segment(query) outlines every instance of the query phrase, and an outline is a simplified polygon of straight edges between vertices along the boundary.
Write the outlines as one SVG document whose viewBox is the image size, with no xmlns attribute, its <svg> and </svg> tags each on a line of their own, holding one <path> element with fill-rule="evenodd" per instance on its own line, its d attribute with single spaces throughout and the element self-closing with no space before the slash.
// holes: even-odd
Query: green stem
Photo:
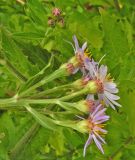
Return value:
<svg viewBox="0 0 135 160">
<path fill-rule="evenodd" d="M 77 92 L 75 92 L 69 95 L 65 96 L 61 98 L 59 98 L 59 100 L 66 101 L 78 96 L 85 94 L 87 94 L 87 89 L 85 88 Z"/>
<path fill-rule="evenodd" d="M 19 94 L 21 95 L 18 96 L 22 96 L 29 93 L 33 90 L 51 81 L 62 76 L 63 76 L 67 75 L 65 73 L 65 68 L 61 68 L 55 71 L 51 74 L 46 77 L 39 82 L 29 88 L 23 92 Z"/>
<path fill-rule="evenodd" d="M 57 125 L 70 128 L 75 129 L 76 123 L 76 121 L 61 121 L 55 120 L 55 124 L 57 124 Z"/>
<path fill-rule="evenodd" d="M 57 99 L 22 99 L 17 102 L 21 104 L 22 102 L 22 104 L 24 103 L 27 104 L 25 103 L 30 104 L 55 104 L 59 103 L 59 100 Z"/>
<path fill-rule="evenodd" d="M 36 98 L 44 96 L 48 94 L 57 92 L 63 90 L 64 91 L 68 89 L 70 89 L 74 87 L 72 82 L 71 84 L 70 82 L 70 84 L 63 85 L 49 89 L 38 93 L 31 96 L 31 98 L 35 98 L 36 96 Z"/>
<path fill-rule="evenodd" d="M 16 103 L 16 101 L 17 101 L 15 96 L 11 98 L 0 99 L 0 105 L 3 105 L 12 103 Z"/>
</svg>

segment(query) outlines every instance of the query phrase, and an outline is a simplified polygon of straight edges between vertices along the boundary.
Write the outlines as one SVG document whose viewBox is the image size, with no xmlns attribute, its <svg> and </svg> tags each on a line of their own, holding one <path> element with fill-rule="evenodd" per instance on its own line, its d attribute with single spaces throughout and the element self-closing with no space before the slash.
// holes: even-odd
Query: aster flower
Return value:
<svg viewBox="0 0 135 160">
<path fill-rule="evenodd" d="M 74 34 L 73 38 L 74 44 L 75 47 L 73 47 L 74 49 L 75 55 L 78 62 L 78 69 L 77 67 L 76 72 L 80 69 L 82 72 L 84 76 L 86 73 L 85 68 L 85 64 L 90 61 L 90 60 L 85 51 L 87 47 L 87 42 L 86 42 L 81 46 L 83 47 L 80 47 L 76 36 Z"/>
<path fill-rule="evenodd" d="M 84 155 L 85 157 L 86 151 L 86 150 L 89 144 L 91 144 L 92 141 L 94 141 L 99 150 L 104 154 L 104 151 L 102 145 L 106 143 L 104 139 L 103 139 L 101 135 L 103 135 L 107 133 L 108 132 L 104 129 L 104 125 L 103 123 L 108 120 L 109 120 L 109 116 L 108 116 L 105 114 L 106 108 L 103 108 L 103 107 L 101 104 L 97 106 L 95 110 L 91 113 L 90 114 L 88 120 L 89 136 L 84 146 L 83 156 Z"/>
<path fill-rule="evenodd" d="M 91 78 L 91 79 L 95 80 L 98 88 L 98 96 L 99 100 L 104 101 L 104 102 L 107 106 L 111 106 L 114 110 L 115 108 L 115 106 L 120 106 L 118 107 L 122 106 L 120 104 L 116 102 L 116 101 L 121 98 L 120 97 L 114 94 L 118 93 L 118 89 L 116 85 L 107 73 L 107 66 L 103 65 L 102 64 L 99 68 L 99 65 L 93 61 L 94 62 L 89 62 L 87 63 L 87 67 L 86 67 L 89 71 L 89 75 Z"/>
</svg>

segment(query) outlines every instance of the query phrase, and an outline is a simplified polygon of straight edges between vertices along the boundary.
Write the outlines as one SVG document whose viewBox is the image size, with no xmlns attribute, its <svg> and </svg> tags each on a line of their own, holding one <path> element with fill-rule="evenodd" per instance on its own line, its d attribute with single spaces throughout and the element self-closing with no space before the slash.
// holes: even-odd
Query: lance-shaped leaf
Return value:
<svg viewBox="0 0 135 160">
<path fill-rule="evenodd" d="M 32 115 L 40 125 L 44 127 L 52 130 L 56 130 L 57 128 L 57 127 L 54 120 L 46 116 L 39 113 L 34 109 L 28 105 L 25 105 L 25 107 L 29 112 L 29 113 L 33 114 Z"/>
</svg>

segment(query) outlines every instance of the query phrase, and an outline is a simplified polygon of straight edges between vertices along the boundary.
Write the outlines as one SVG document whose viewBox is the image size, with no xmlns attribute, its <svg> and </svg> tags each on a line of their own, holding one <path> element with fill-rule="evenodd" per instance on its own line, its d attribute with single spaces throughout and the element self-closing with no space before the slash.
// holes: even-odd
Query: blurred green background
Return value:
<svg viewBox="0 0 135 160">
<path fill-rule="evenodd" d="M 108 109 L 108 113 L 111 117 L 111 118 L 107 126 L 108 133 L 106 137 L 107 145 L 104 146 L 105 152 L 103 156 L 93 144 L 89 147 L 85 158 L 82 157 L 83 146 L 87 138 L 87 136 L 72 130 L 60 128 L 57 133 L 48 130 L 37 124 L 31 116 L 23 111 L 19 113 L 12 109 L 6 110 L 0 109 L 0 160 L 81 160 L 85 159 L 98 160 L 135 160 L 135 145 L 134 141 L 135 133 L 135 0 L 47 0 L 0 0 L 0 98 L 14 96 L 19 86 L 42 69 L 48 62 L 53 53 L 54 58 L 49 69 L 46 71 L 46 75 L 51 72 L 52 72 L 62 63 L 66 62 L 73 54 L 73 48 L 67 41 L 72 42 L 72 36 L 75 34 L 78 38 L 81 44 L 86 40 L 88 43 L 88 48 L 95 60 L 98 61 L 104 55 L 106 55 L 102 62 L 109 66 L 109 71 L 116 81 L 120 90 L 120 102 L 123 107 L 115 111 Z M 60 19 L 55 19 L 52 15 L 52 8 L 58 7 L 61 11 L 61 15 Z M 54 83 L 58 84 L 61 82 L 60 80 Z"/>
</svg>

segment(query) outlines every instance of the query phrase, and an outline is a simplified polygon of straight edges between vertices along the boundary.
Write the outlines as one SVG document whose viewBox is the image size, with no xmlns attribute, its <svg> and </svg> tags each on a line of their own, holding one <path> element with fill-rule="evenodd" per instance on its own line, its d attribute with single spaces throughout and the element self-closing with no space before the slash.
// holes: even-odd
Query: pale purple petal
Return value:
<svg viewBox="0 0 135 160">
<path fill-rule="evenodd" d="M 105 108 L 99 111 L 93 116 L 93 117 L 94 122 L 96 118 L 102 115 L 104 115 L 104 111 L 105 112 L 107 108 Z"/>
<path fill-rule="evenodd" d="M 92 136 L 96 144 L 100 151 L 104 154 L 104 152 L 101 144 L 98 140 L 94 134 Z"/>
<path fill-rule="evenodd" d="M 104 96 L 104 100 L 107 106 L 109 106 L 110 105 L 115 111 L 115 106 L 105 97 Z"/>
<path fill-rule="evenodd" d="M 116 84 L 113 82 L 104 82 L 104 86 L 107 88 L 114 89 L 112 88 L 116 88 Z"/>
<path fill-rule="evenodd" d="M 120 97 L 116 95 L 112 94 L 107 91 L 104 91 L 105 96 L 109 99 L 116 100 L 120 99 Z"/>
<path fill-rule="evenodd" d="M 80 47 L 79 46 L 78 41 L 76 36 L 74 34 L 73 38 L 73 42 L 74 40 L 75 45 L 76 53 Z"/>
<path fill-rule="evenodd" d="M 109 92 L 112 93 L 118 93 L 119 90 L 116 88 L 110 88 L 104 87 L 104 90 Z"/>
<path fill-rule="evenodd" d="M 121 105 L 115 101 L 113 100 L 110 101 L 115 105 L 119 107 L 121 107 Z"/>
<path fill-rule="evenodd" d="M 101 107 L 103 105 L 99 104 L 95 110 L 91 115 L 92 118 L 98 111 Z"/>
<path fill-rule="evenodd" d="M 105 134 L 107 133 L 107 131 L 101 128 L 96 126 L 94 130 L 100 131 L 101 132 Z"/>
<path fill-rule="evenodd" d="M 85 42 L 82 46 L 82 47 L 83 53 L 87 47 L 87 42 Z"/>
<path fill-rule="evenodd" d="M 94 132 L 99 139 L 105 144 L 106 144 L 105 140 L 96 132 Z"/>
<path fill-rule="evenodd" d="M 110 119 L 108 118 L 109 119 L 105 119 L 95 122 L 95 124 L 100 124 Z"/>
<path fill-rule="evenodd" d="M 96 117 L 98 118 L 94 118 L 94 121 L 98 121 L 102 120 L 107 121 L 109 118 L 109 116 L 105 115 L 101 116 Z"/>
<path fill-rule="evenodd" d="M 92 136 L 93 135 L 89 134 L 89 137 L 86 142 L 84 146 L 83 153 L 84 158 L 86 154 L 86 150 L 89 144 L 90 144 L 92 140 Z"/>
<path fill-rule="evenodd" d="M 103 80 L 104 80 L 107 74 L 107 66 L 101 65 L 99 69 L 100 74 L 99 72 L 100 76 L 100 79 Z"/>
</svg>

